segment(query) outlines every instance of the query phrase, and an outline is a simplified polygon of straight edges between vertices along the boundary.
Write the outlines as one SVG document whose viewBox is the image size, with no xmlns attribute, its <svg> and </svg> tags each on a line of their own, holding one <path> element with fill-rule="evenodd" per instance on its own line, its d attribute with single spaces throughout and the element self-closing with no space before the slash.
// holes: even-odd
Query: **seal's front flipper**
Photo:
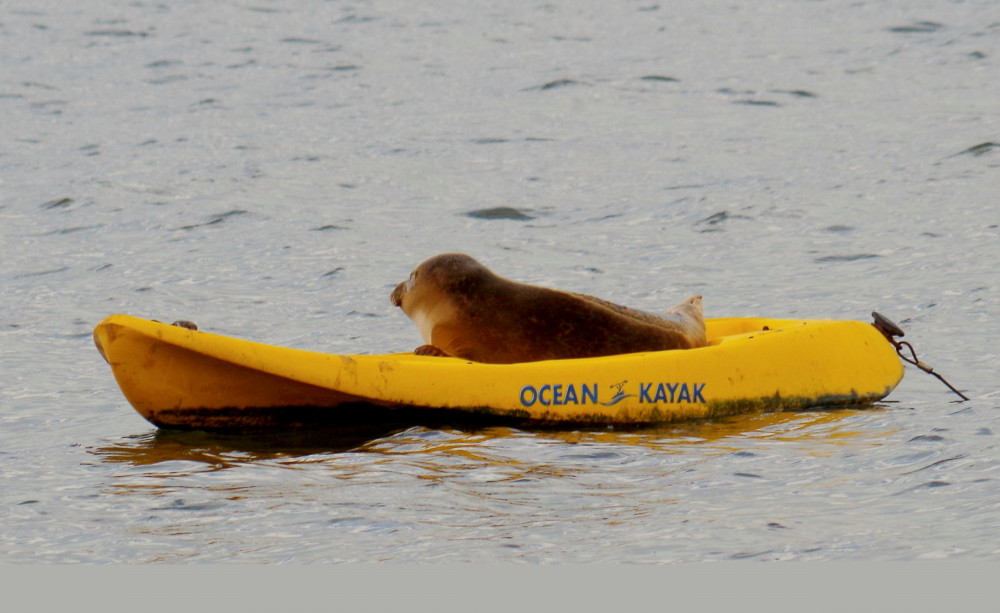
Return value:
<svg viewBox="0 0 1000 613">
<path fill-rule="evenodd" d="M 438 357 L 450 357 L 449 355 L 440 349 L 432 345 L 424 345 L 415 349 L 413 353 L 416 355 Z"/>
</svg>

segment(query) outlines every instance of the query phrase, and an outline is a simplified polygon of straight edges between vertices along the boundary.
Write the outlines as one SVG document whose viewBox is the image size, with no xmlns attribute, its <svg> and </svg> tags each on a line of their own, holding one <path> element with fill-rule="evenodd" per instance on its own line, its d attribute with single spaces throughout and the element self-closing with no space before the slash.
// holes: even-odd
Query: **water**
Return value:
<svg viewBox="0 0 1000 613">
<path fill-rule="evenodd" d="M 997 373 L 1000 152 L 1000 11 L 990 1 L 728 2 L 262 2 L 9 2 L 0 7 L 0 276 L 4 286 L 0 309 L 0 560 L 11 562 L 680 562 L 734 560 L 836 560 L 997 559 L 1000 407 Z M 709 315 L 865 319 L 877 309 L 902 325 L 921 356 L 973 398 L 964 404 L 932 378 L 912 369 L 887 401 L 871 407 L 759 415 L 633 431 L 414 427 L 252 437 L 157 431 L 129 408 L 89 338 L 93 325 L 112 312 L 197 322 L 203 329 L 274 344 L 334 352 L 384 353 L 421 344 L 415 326 L 387 302 L 390 291 L 422 259 L 445 250 L 468 252 L 506 277 L 596 295 L 652 311 L 701 292 Z M 499 215 L 469 214 L 498 206 L 516 209 Z"/>
</svg>

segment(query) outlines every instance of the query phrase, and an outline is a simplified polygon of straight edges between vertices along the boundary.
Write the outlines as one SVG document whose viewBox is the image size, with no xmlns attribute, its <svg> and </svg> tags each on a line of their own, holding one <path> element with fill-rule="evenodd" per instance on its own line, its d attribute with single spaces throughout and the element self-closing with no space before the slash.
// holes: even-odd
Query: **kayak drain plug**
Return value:
<svg viewBox="0 0 1000 613">
<path fill-rule="evenodd" d="M 916 366 L 922 370 L 934 376 L 965 401 L 970 399 L 953 386 L 941 375 L 933 370 L 931 366 L 918 359 L 915 350 L 909 342 L 903 341 L 898 341 L 893 337 L 904 337 L 904 332 L 900 327 L 890 320 L 879 313 L 873 311 L 871 316 L 875 319 L 872 324 L 895 348 L 901 359 Z M 904 346 L 910 351 L 910 356 L 904 355 L 903 350 Z"/>
</svg>

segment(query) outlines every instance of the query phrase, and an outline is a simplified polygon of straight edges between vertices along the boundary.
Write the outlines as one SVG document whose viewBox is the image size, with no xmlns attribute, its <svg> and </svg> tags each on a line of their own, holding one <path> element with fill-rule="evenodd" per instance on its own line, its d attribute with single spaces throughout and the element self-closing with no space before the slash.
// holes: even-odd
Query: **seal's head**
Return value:
<svg viewBox="0 0 1000 613">
<path fill-rule="evenodd" d="M 416 305 L 432 298 L 439 298 L 438 294 L 469 287 L 493 274 L 469 255 L 454 253 L 437 255 L 423 262 L 413 270 L 407 280 L 397 285 L 390 297 L 392 304 L 399 307 L 409 315 Z"/>
<path fill-rule="evenodd" d="M 392 304 L 402 309 L 404 313 L 414 321 L 426 342 L 430 344 L 434 322 L 453 318 L 455 310 L 460 306 L 457 302 L 465 302 L 462 297 L 476 294 L 476 290 L 496 278 L 490 270 L 468 255 L 457 253 L 448 253 L 429 258 L 414 269 L 407 280 L 398 284 L 390 296 Z"/>
</svg>

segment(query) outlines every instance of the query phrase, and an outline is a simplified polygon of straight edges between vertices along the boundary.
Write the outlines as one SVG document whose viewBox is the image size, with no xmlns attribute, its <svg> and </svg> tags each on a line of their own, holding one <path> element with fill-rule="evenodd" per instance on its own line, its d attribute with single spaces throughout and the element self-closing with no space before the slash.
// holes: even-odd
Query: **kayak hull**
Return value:
<svg viewBox="0 0 1000 613">
<path fill-rule="evenodd" d="M 110 365 L 124 396 L 141 416 L 159 427 L 219 430 L 353 424 L 379 421 L 406 414 L 466 416 L 538 424 L 605 424 L 636 425 L 709 418 L 733 413 L 867 403 L 885 398 L 903 377 L 903 366 L 891 345 L 872 325 L 857 321 L 732 318 L 707 320 L 709 347 L 593 358 L 498 365 L 475 363 L 460 359 L 397 354 L 377 355 L 336 355 L 278 347 L 169 325 L 125 315 L 110 315 L 94 329 L 95 344 Z"/>
</svg>

